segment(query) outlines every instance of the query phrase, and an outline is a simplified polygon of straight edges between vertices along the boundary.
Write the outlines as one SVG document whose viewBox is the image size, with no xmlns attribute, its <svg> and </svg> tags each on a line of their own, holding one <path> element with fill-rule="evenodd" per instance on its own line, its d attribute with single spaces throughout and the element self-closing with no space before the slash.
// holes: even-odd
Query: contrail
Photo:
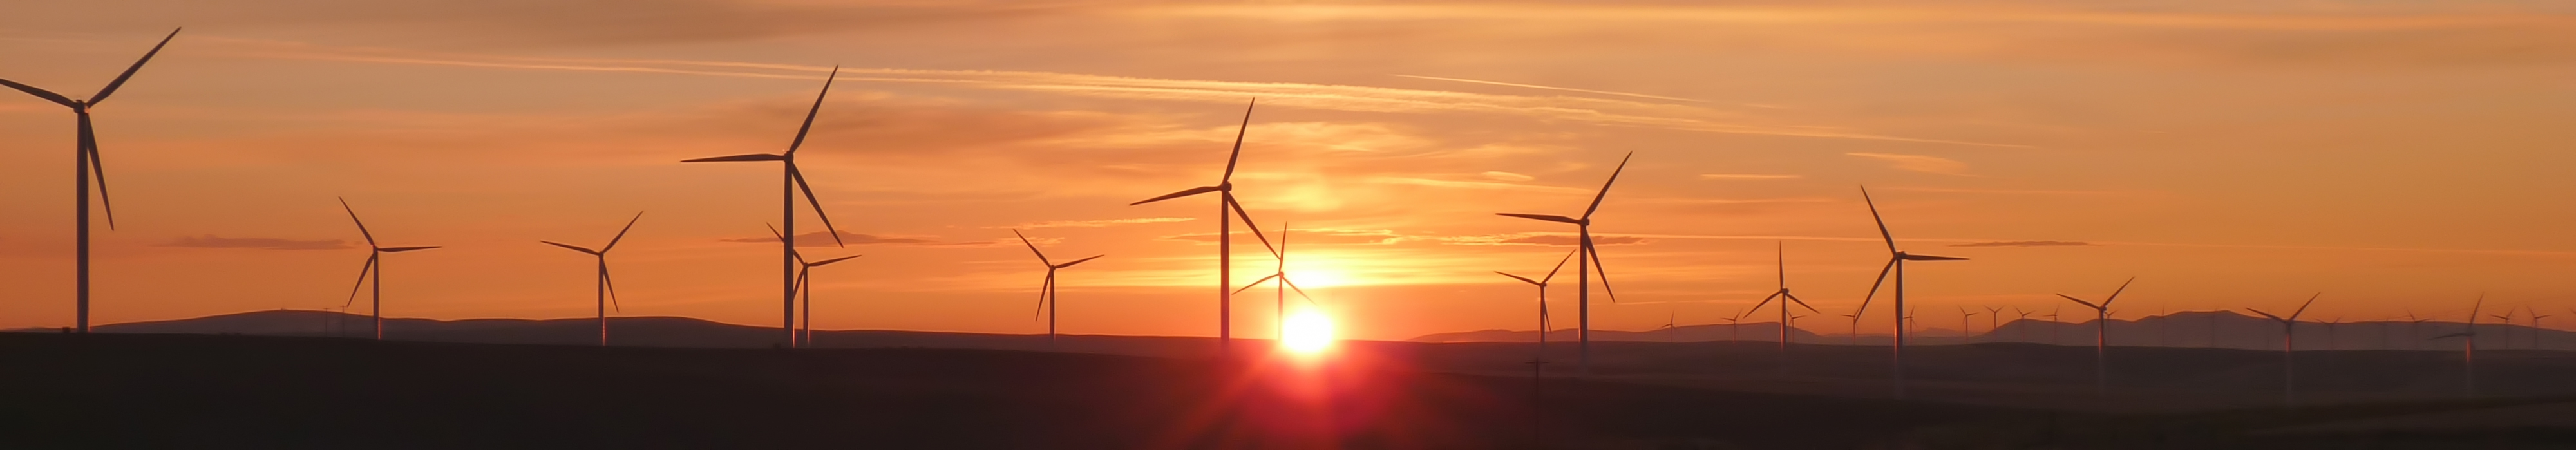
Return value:
<svg viewBox="0 0 2576 450">
<path fill-rule="evenodd" d="M 1389 74 L 1393 76 L 1424 79 L 1494 85 L 1540 89 L 1590 93 L 1656 99 L 1677 101 L 1706 103 L 1702 100 L 1622 92 L 1580 89 L 1539 85 L 1440 77 L 1398 74 Z"/>
</svg>

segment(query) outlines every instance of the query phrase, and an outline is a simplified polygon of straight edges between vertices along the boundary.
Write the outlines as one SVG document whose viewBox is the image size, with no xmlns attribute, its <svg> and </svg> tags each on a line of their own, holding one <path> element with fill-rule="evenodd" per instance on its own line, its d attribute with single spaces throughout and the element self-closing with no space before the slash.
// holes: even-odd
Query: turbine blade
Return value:
<svg viewBox="0 0 2576 450">
<path fill-rule="evenodd" d="M 2133 277 L 2126 281 L 2108 297 L 2105 300 L 2101 305 L 2106 308 L 2112 304 L 2120 294 L 2125 291 L 2125 287 L 2129 285 L 2134 281 L 2135 277 Z"/>
<path fill-rule="evenodd" d="M 683 160 L 680 162 L 734 162 L 757 161 L 782 161 L 786 160 L 786 156 L 777 154 L 746 154 L 742 155 L 736 155 Z"/>
<path fill-rule="evenodd" d="M 1822 312 L 1805 303 L 1793 295 L 1783 292 L 1782 295 L 1792 302 L 1794 302 L 1800 306 L 1810 310 L 1811 312 L 1819 313 Z"/>
<path fill-rule="evenodd" d="M 1779 287 L 1784 290 L 1786 289 L 1785 278 L 1785 244 L 1775 240 L 1775 246 L 1778 280 Z"/>
<path fill-rule="evenodd" d="M 1881 216 L 1875 209 L 1874 202 L 1868 194 L 1865 185 L 1860 188 L 1864 198 L 1865 203 L 1868 207 L 1887 247 L 1892 253 L 1899 252 L 1893 241 L 1892 235 L 1888 230 Z"/>
<path fill-rule="evenodd" d="M 1553 267 L 1549 273 L 1538 282 L 1533 284 L 1542 284 L 1552 279 L 1561 269 L 1564 264 L 1571 259 L 1571 257 L 1579 253 L 1579 249 L 1575 251 L 1571 251 L 1565 256 L 1561 258 L 1559 263 Z M 1528 281 L 1524 277 L 1523 281 Z"/>
<path fill-rule="evenodd" d="M 2247 308 L 2247 310 L 2272 320 L 2279 321 L 2286 321 L 2286 320 L 2278 316 L 2252 308 Z"/>
<path fill-rule="evenodd" d="M 1539 281 L 1532 280 L 1528 278 L 1499 271 L 1494 271 L 1498 274 L 1533 285 L 1541 285 Z"/>
<path fill-rule="evenodd" d="M 549 241 L 541 241 L 539 242 L 557 246 L 588 254 L 599 255 L 600 252 L 577 246 Z"/>
<path fill-rule="evenodd" d="M 1042 317 L 1044 313 L 1046 304 L 1053 289 L 1055 277 L 1053 269 L 1051 269 L 1046 276 L 1042 284 L 1040 295 L 1031 319 L 1035 321 Z"/>
<path fill-rule="evenodd" d="M 1597 193 L 1595 198 L 1581 217 L 1587 220 L 1596 212 L 1606 197 L 1607 193 L 1631 158 L 1633 158 L 1633 151 L 1623 157 L 1621 162 Z"/>
<path fill-rule="evenodd" d="M 402 252 L 431 249 L 442 248 L 441 246 L 413 246 L 411 247 L 391 247 L 378 249 L 377 251 L 387 253 Z"/>
<path fill-rule="evenodd" d="M 344 197 L 339 199 L 343 206 L 359 229 L 371 248 L 376 246 L 376 242 L 373 240 L 371 235 L 364 226 L 362 221 L 355 215 L 354 211 L 347 203 Z"/>
<path fill-rule="evenodd" d="M 1292 279 L 1282 276 L 1280 280 L 1293 291 L 1299 294 L 1303 298 L 1312 306 L 1316 305 L 1314 298 L 1305 292 L 1301 287 L 1294 283 Z"/>
<path fill-rule="evenodd" d="M 1064 268 L 1068 268 L 1079 264 L 1085 262 L 1105 256 L 1106 255 L 1097 255 L 1080 259 L 1060 265 L 1052 266 L 1059 269 Z"/>
<path fill-rule="evenodd" d="M 786 151 L 786 154 L 792 154 L 799 148 L 807 136 L 812 124 L 819 112 L 819 109 L 823 104 L 833 80 L 837 77 L 837 64 L 827 76 L 826 82 L 803 122 L 793 141 Z"/>
<path fill-rule="evenodd" d="M 1772 300 L 1780 296 L 1779 292 L 1774 292 L 1774 293 L 1764 298 L 1747 311 L 1753 311 L 1758 310 L 1767 305 Z"/>
<path fill-rule="evenodd" d="M 1250 283 L 1241 288 L 1235 290 L 1233 293 L 1240 293 L 1251 288 L 1275 278 L 1279 277 L 1279 273 L 1274 273 Z"/>
<path fill-rule="evenodd" d="M 2062 298 L 2079 303 L 2089 308 L 2100 310 L 2104 308 L 2104 307 L 2095 304 L 2087 301 L 2062 294 L 2054 294 Z"/>
<path fill-rule="evenodd" d="M 1282 258 L 1281 253 L 1270 242 L 1257 226 L 1257 222 L 1245 211 L 1231 194 L 1231 192 L 1221 194 L 1222 200 L 1243 222 L 1244 226 L 1255 234 L 1262 243 L 1265 249 L 1276 258 Z M 1226 238 L 1220 235 L 1220 239 Z"/>
<path fill-rule="evenodd" d="M 1594 272 L 1599 278 L 1606 295 L 1610 297 L 1613 303 L 1617 302 L 1616 296 L 1605 266 L 1601 262 L 1597 248 L 1591 241 L 1586 240 L 1580 244 L 1591 250 L 1588 253 L 1593 264 Z"/>
<path fill-rule="evenodd" d="M 1171 199 L 1191 196 L 1220 190 L 1221 188 L 1217 186 L 1201 186 L 1172 193 L 1131 203 L 1130 206 L 1138 205 Z"/>
<path fill-rule="evenodd" d="M 362 267 L 361 272 L 348 298 L 344 303 L 343 308 L 353 304 L 355 295 L 365 284 L 379 257 L 380 256 L 371 251 L 370 256 Z"/>
<path fill-rule="evenodd" d="M 1882 285 L 1893 268 L 1900 260 L 1892 258 L 1882 269 L 1882 272 L 1874 279 L 1872 287 L 1864 297 L 1864 300 L 1854 314 L 1857 315 L 1865 311 L 1866 307 L 1874 297 L 1875 292 L 1879 290 Z"/>
<path fill-rule="evenodd" d="M 617 312 L 622 312 L 622 306 L 619 302 L 614 285 L 610 270 L 609 270 L 604 258 L 600 261 L 599 268 L 599 273 L 600 281 L 606 288 L 612 308 Z"/>
<path fill-rule="evenodd" d="M 1903 259 L 1918 261 L 1934 261 L 1957 260 L 1967 260 L 1970 258 L 1923 255 L 1907 254 Z"/>
<path fill-rule="evenodd" d="M 1257 103 L 1257 99 L 1247 102 L 1247 107 L 1238 131 L 1238 135 L 1234 142 L 1225 170 L 1221 178 L 1221 183 L 1229 182 L 1237 166 L 1241 149 L 1253 107 Z"/>
<path fill-rule="evenodd" d="M 111 231 L 115 230 L 115 219 L 109 193 L 108 184 L 106 179 L 95 133 L 92 129 L 87 114 L 82 114 L 80 124 L 81 128 L 80 133 L 85 140 L 87 149 L 83 152 L 87 157 L 89 166 L 95 177 L 99 190 L 99 197 L 106 220 Z"/>
<path fill-rule="evenodd" d="M 846 243 L 842 241 L 841 235 L 833 224 L 815 196 L 805 178 L 795 164 L 791 161 L 787 163 L 791 175 L 796 185 L 802 192 L 819 219 L 823 222 L 833 238 L 837 246 L 846 247 Z"/>
<path fill-rule="evenodd" d="M 621 241 L 623 236 L 628 233 L 637 221 L 639 221 L 643 212 L 639 211 L 621 231 L 616 235 L 612 239 L 609 243 L 599 251 L 603 253 L 612 249 Z"/>
<path fill-rule="evenodd" d="M 141 58 L 116 78 L 87 102 L 93 106 L 102 102 L 127 81 L 178 33 L 181 29 L 174 29 L 164 40 L 157 44 Z"/>
<path fill-rule="evenodd" d="M 1053 267 L 1054 265 L 1043 255 L 1042 251 L 1039 250 L 1022 234 L 1015 229 L 1011 230 L 1024 244 L 1030 250 L 1040 259 L 1043 264 Z"/>
<path fill-rule="evenodd" d="M 1527 214 L 1515 213 L 1497 213 L 1495 215 L 1539 220 L 1580 225 L 1584 222 L 1580 220 L 1563 216 L 1553 215 Z"/>
<path fill-rule="evenodd" d="M 2293 314 L 2288 317 L 2293 320 L 2303 314 L 2304 310 L 2308 308 L 2321 294 L 2321 292 L 2313 294 L 2311 298 L 2305 301 L 2298 309 L 2294 310 Z"/>
<path fill-rule="evenodd" d="M 3 79 L 0 79 L 0 85 L 7 86 L 40 98 L 68 107 L 77 107 L 74 101 L 66 97 L 39 88 Z"/>
<path fill-rule="evenodd" d="M 850 255 L 852 256 L 847 256 L 809 263 L 805 266 L 812 267 L 818 267 L 863 256 L 865 255 Z"/>
</svg>

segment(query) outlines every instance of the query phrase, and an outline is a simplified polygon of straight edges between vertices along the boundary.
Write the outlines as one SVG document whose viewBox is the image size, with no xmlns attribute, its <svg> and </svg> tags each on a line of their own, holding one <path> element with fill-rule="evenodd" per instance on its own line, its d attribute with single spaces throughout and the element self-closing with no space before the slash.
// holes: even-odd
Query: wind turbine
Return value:
<svg viewBox="0 0 2576 450">
<path fill-rule="evenodd" d="M 2423 347 L 2421 341 L 2426 339 L 2421 337 L 2419 329 L 2422 323 L 2434 319 L 2430 318 L 2419 318 L 2411 312 L 2411 308 L 2406 312 L 2409 323 L 2409 338 L 2411 348 L 2420 350 Z"/>
<path fill-rule="evenodd" d="M 1778 307 L 1780 327 L 1778 340 L 1780 369 L 1785 374 L 1788 359 L 1787 352 L 1790 343 L 1791 311 L 1788 307 L 1792 303 L 1808 309 L 1812 312 L 1820 312 L 1793 295 L 1785 283 L 1785 252 L 1783 244 L 1775 242 L 1775 252 L 1777 252 L 1778 280 L 1778 289 L 1753 306 L 1749 311 L 1757 311 L 1775 299 L 1779 300 L 1782 306 Z"/>
<path fill-rule="evenodd" d="M 822 220 L 836 245 L 845 246 L 839 233 L 828 218 L 796 163 L 796 153 L 805 139 L 837 73 L 835 66 L 791 143 L 782 154 L 747 154 L 684 160 L 680 162 L 750 162 L 777 161 L 783 164 L 781 236 L 787 237 L 782 244 L 783 319 L 782 330 L 785 334 L 784 344 L 793 348 L 798 342 L 796 291 L 798 287 L 797 275 L 800 266 L 794 242 L 796 213 L 793 206 L 798 192 L 802 191 L 818 218 Z"/>
<path fill-rule="evenodd" d="M 1990 320 L 1990 326 L 1987 334 L 1991 335 L 1999 330 L 2000 316 L 2001 307 L 1986 306 Z"/>
<path fill-rule="evenodd" d="M 2284 400 L 2286 404 L 2295 404 L 2295 388 L 2293 375 L 2294 327 L 2297 319 L 2304 311 L 2321 293 L 2315 294 L 2290 315 L 2286 317 L 2278 316 L 2252 308 L 2246 308 L 2250 311 L 2281 323 L 2283 327 Z"/>
<path fill-rule="evenodd" d="M 1978 314 L 1965 309 L 1962 305 L 1956 307 L 1962 314 L 1962 344 L 1972 343 L 1972 327 L 1971 320 L 1972 316 Z"/>
<path fill-rule="evenodd" d="M 853 255 L 819 261 L 809 261 L 802 257 L 800 252 L 792 252 L 791 257 L 799 266 L 795 273 L 793 294 L 801 294 L 802 314 L 797 315 L 803 320 L 802 325 L 794 329 L 797 333 L 797 338 L 791 342 L 791 347 L 811 347 L 812 332 L 811 320 L 812 316 L 811 301 L 812 289 L 810 283 L 810 272 L 813 268 L 859 257 L 864 255 Z M 773 225 L 770 230 L 781 242 L 786 242 L 790 239 Z"/>
<path fill-rule="evenodd" d="M 1547 341 L 1548 334 L 1552 329 L 1552 324 L 1549 317 L 1546 298 L 1547 286 L 1562 267 L 1566 261 L 1570 260 L 1575 254 L 1570 252 L 1566 257 L 1561 258 L 1559 263 L 1540 279 L 1534 280 L 1528 278 L 1499 271 L 1495 273 L 1530 284 L 1537 288 L 1538 317 L 1539 329 L 1538 351 L 1543 357 Z M 1285 238 L 1283 235 L 1283 251 Z"/>
<path fill-rule="evenodd" d="M 2098 305 L 2087 301 L 2063 294 L 2055 294 L 2061 297 L 2080 304 L 2097 311 L 2097 356 L 2096 360 L 2097 388 L 2097 394 L 2107 393 L 2107 322 L 2109 315 L 2109 307 L 2133 280 L 2133 276 L 2107 297 Z"/>
<path fill-rule="evenodd" d="M 91 98 L 79 100 L 31 86 L 3 79 L 0 84 L 70 108 L 76 115 L 75 183 L 76 267 L 75 273 L 76 295 L 75 319 L 77 333 L 87 334 L 89 327 L 90 293 L 90 224 L 89 191 L 91 175 L 96 175 L 101 209 L 106 213 L 109 230 L 115 230 L 112 206 L 108 196 L 103 167 L 91 118 L 91 109 L 106 99 L 131 77 L 180 31 L 175 30 Z"/>
<path fill-rule="evenodd" d="M 1891 348 L 1892 363 L 1891 368 L 1893 392 L 1896 398 L 1903 399 L 1905 390 L 1904 365 L 1902 358 L 1907 327 L 1906 319 L 1910 319 L 1911 312 L 1905 304 L 1904 265 L 1905 261 L 1933 261 L 1966 260 L 1967 258 L 1909 254 L 1897 247 L 1883 220 L 1875 209 L 1874 202 L 1868 195 L 1864 186 L 1860 190 L 1888 249 L 1891 253 L 1891 257 L 1879 276 L 1875 278 L 1871 289 L 1865 297 L 1860 309 L 1864 310 L 1883 282 L 1893 273 L 1894 279 L 1893 299 L 1894 303 L 1892 308 L 1902 316 L 1896 326 Z"/>
<path fill-rule="evenodd" d="M 1740 336 L 1738 324 L 1741 318 L 1747 311 L 1740 310 L 1738 315 L 1723 318 L 1720 320 L 1725 320 L 1729 325 L 1730 336 L 1728 342 L 1731 348 L 1736 341 L 1740 340 Z"/>
<path fill-rule="evenodd" d="M 361 275 L 357 281 L 358 286 L 365 286 L 372 275 L 374 280 L 371 298 L 371 316 L 373 316 L 376 340 L 383 340 L 383 326 L 381 310 L 381 270 L 383 265 L 380 261 L 382 254 L 441 248 L 437 246 L 383 247 L 377 244 L 343 197 L 340 201 L 370 246 L 371 253 L 361 271 Z M 344 308 L 353 302 L 359 287 L 354 286 L 348 301 L 344 302 Z"/>
<path fill-rule="evenodd" d="M 613 248 L 641 217 L 641 211 L 606 244 L 598 250 L 550 241 L 540 242 L 580 252 L 594 256 L 596 260 L 596 271 L 594 279 L 598 319 L 600 330 L 600 346 L 609 345 L 609 325 L 605 315 L 614 303 L 614 292 L 609 269 L 604 255 Z"/>
<path fill-rule="evenodd" d="M 1288 225 L 1284 221 L 1281 230 L 1282 240 L 1278 242 L 1274 255 L 1277 265 L 1274 273 L 1233 291 L 1229 295 L 1240 293 L 1265 282 L 1272 282 L 1277 291 L 1274 315 L 1275 321 L 1275 339 L 1280 342 L 1285 342 L 1285 293 L 1292 289 L 1308 302 L 1310 306 L 1315 306 L 1313 298 L 1299 287 L 1295 285 L 1285 272 L 1285 257 L 1288 251 L 1289 239 Z"/>
<path fill-rule="evenodd" d="M 1039 301 L 1047 318 L 1049 343 L 1051 347 L 1055 345 L 1057 332 L 1056 307 L 1060 302 L 1056 300 L 1056 271 L 1105 256 L 1099 255 L 1084 258 L 1061 264 L 1053 263 L 1021 233 L 1014 229 L 1014 233 L 1047 268 Z"/>
<path fill-rule="evenodd" d="M 1656 329 L 1665 331 L 1664 336 L 1667 342 L 1678 342 L 1672 336 L 1672 330 L 1676 330 L 1677 318 L 1677 312 L 1668 312 L 1668 320 L 1667 324 Z"/>
<path fill-rule="evenodd" d="M 1220 200 L 1217 240 L 1219 245 L 1219 319 L 1220 355 L 1231 355 L 1231 299 L 1234 289 L 1231 285 L 1231 220 L 1236 217 L 1242 218 L 1246 226 L 1263 242 L 1265 249 L 1270 249 L 1269 243 L 1232 193 L 1233 187 L 1230 181 L 1239 160 L 1244 136 L 1247 131 L 1253 104 L 1249 102 L 1225 168 L 1217 185 L 1196 187 L 1132 203 L 1131 206 L 1214 192 L 1219 194 Z"/>
<path fill-rule="evenodd" d="M 2026 321 L 2029 316 L 2036 311 L 2027 311 L 2017 306 L 2014 307 L 2017 313 L 2017 322 Z M 2028 342 L 2028 327 L 2026 326 L 2017 331 L 2017 341 Z"/>
<path fill-rule="evenodd" d="M 2463 360 L 2464 364 L 2463 395 L 2472 398 L 2476 396 L 2474 353 L 2475 347 L 2474 338 L 2476 334 L 2475 321 L 2478 311 L 2482 308 L 2483 292 L 2473 304 L 2473 308 L 2468 315 L 2468 323 L 2464 325 L 2464 332 L 2433 337 L 2426 340 L 2435 340 L 2451 338 L 2463 338 Z"/>
<path fill-rule="evenodd" d="M 1615 291 L 1611 288 L 1605 268 L 1601 265 L 1595 244 L 1589 232 L 1593 214 L 1597 212 L 1608 191 L 1633 155 L 1633 151 L 1625 156 L 1598 192 L 1595 198 L 1579 218 L 1556 215 L 1509 213 L 1497 213 L 1497 215 L 1577 225 L 1579 237 L 1577 253 L 1578 309 L 1578 365 L 1580 374 L 1590 375 L 1588 303 L 1591 270 L 1600 269 L 1605 292 L 1615 301 Z"/>
<path fill-rule="evenodd" d="M 2509 345 L 2512 340 L 2514 330 L 2510 328 L 2513 313 L 2509 308 L 2504 315 L 2490 315 L 2490 317 L 2499 319 L 2499 323 L 2506 325 L 2501 331 L 2503 335 L 2501 341 L 2504 343 L 2499 345 L 2499 349 L 2509 349 Z"/>
<path fill-rule="evenodd" d="M 1860 319 L 1860 315 L 1857 312 L 1852 314 L 1837 314 L 1850 319 L 1850 328 L 1847 339 L 1847 345 L 1857 345 L 1858 340 L 1857 323 Z"/>
<path fill-rule="evenodd" d="M 2531 319 L 2531 344 L 2530 348 L 2536 350 L 2542 349 L 2541 342 L 2541 336 L 2540 319 L 2552 316 L 2539 314 L 2536 310 L 2527 305 L 2525 305 Z"/>
<path fill-rule="evenodd" d="M 2337 350 L 2339 346 L 2339 339 L 2337 335 L 2337 329 L 2344 319 L 2339 316 L 2324 322 L 2325 327 L 2328 334 L 2328 340 L 2327 345 L 2329 351 Z"/>
<path fill-rule="evenodd" d="M 2063 323 L 2059 320 L 2062 309 L 2062 305 L 2052 309 L 2051 313 L 2045 316 L 2050 319 L 2052 332 L 2052 340 L 2050 345 L 2062 345 L 2062 339 Z"/>
</svg>

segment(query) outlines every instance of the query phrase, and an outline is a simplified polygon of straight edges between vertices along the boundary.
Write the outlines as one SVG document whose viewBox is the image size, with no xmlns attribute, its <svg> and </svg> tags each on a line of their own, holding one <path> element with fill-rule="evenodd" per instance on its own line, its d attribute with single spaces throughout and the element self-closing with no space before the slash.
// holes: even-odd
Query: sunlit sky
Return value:
<svg viewBox="0 0 2576 450">
<path fill-rule="evenodd" d="M 818 196 L 852 245 L 804 248 L 812 256 L 867 255 L 816 271 L 817 328 L 1044 333 L 1031 316 L 1045 268 L 1010 236 L 1016 226 L 1058 259 L 1109 255 L 1060 273 L 1063 333 L 1215 335 L 1213 197 L 1128 206 L 1133 201 L 1215 181 L 1244 102 L 1259 97 L 1235 184 L 1266 232 L 1292 228 L 1290 271 L 1351 339 L 1401 339 L 1434 332 L 1534 327 L 1529 287 L 1489 271 L 1539 275 L 1569 250 L 1571 227 L 1491 213 L 1577 214 L 1622 154 L 1637 155 L 1597 216 L 1617 304 L 1596 295 L 1595 327 L 1634 330 L 1720 321 L 1773 291 L 1773 246 L 1786 245 L 1790 286 L 1829 315 L 1851 312 L 1886 257 L 1856 187 L 1867 184 L 1902 246 L 1974 260 L 1910 265 L 1911 300 L 1928 314 L 1968 305 L 2060 309 L 2059 292 L 2095 299 L 2136 275 L 2115 309 L 2124 318 L 2170 310 L 2289 306 L 2323 290 L 2310 318 L 2368 320 L 2414 313 L 2456 320 L 2480 291 L 2490 305 L 2565 314 L 2575 305 L 2576 176 L 2576 10 L 2557 2 L 2454 1 L 1530 2 L 975 2 L 766 0 L 537 1 L 102 0 L 25 3 L 0 16 L 0 77 L 86 98 L 173 27 L 188 28 L 96 114 L 119 228 L 97 234 L 97 323 L 341 305 L 367 252 L 334 197 L 345 196 L 384 244 L 447 246 L 386 257 L 386 314 L 436 319 L 589 317 L 592 258 L 536 241 L 601 245 L 637 210 L 643 219 L 610 258 L 626 315 L 684 316 L 769 327 L 778 321 L 776 165 L 676 163 L 685 158 L 781 151 L 831 66 L 845 67 L 801 157 Z M 0 91 L 0 328 L 72 324 L 72 114 L 37 98 Z M 1238 335 L 1272 335 L 1267 287 L 1238 303 Z M 1269 256 L 1245 238 L 1234 275 L 1243 283 L 1269 274 Z M 1571 274 L 1560 277 L 1558 326 L 1573 326 Z M 1887 328 L 1882 302 L 1862 327 Z M 1808 327 L 1839 334 L 1841 320 Z"/>
</svg>

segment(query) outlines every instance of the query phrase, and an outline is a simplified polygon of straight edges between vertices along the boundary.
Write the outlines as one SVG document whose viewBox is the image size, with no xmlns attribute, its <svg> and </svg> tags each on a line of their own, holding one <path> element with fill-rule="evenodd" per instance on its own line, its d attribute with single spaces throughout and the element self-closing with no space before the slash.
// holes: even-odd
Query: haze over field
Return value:
<svg viewBox="0 0 2576 450">
<path fill-rule="evenodd" d="M 1789 284 L 1828 315 L 1798 322 L 1811 333 L 1838 336 L 1885 254 L 1854 186 L 1865 182 L 1907 249 L 1974 260 L 1916 266 L 1907 293 L 1927 326 L 1955 326 L 1952 307 L 2060 308 L 2059 292 L 2093 299 L 2135 275 L 2116 318 L 2186 310 L 2286 309 L 2324 290 L 2310 320 L 2461 319 L 2481 291 L 2489 308 L 2572 314 L 2576 208 L 2576 126 L 2576 11 L 2548 2 L 1971 2 L 1740 2 L 1715 7 L 1647 2 L 921 2 L 740 0 L 441 2 L 107 0 L 39 3 L 0 18 L 0 77 L 65 92 L 92 92 L 173 26 L 189 27 L 97 115 L 119 228 L 97 234 L 96 322 L 117 323 L 341 304 L 366 245 L 331 198 L 345 195 L 383 244 L 447 246 L 387 260 L 386 315 L 445 319 L 590 317 L 592 260 L 536 241 L 595 244 L 637 210 L 647 211 L 617 255 L 623 316 L 675 316 L 774 327 L 777 309 L 775 166 L 677 164 L 683 158 L 781 150 L 827 69 L 845 66 L 800 162 L 849 247 L 815 234 L 799 239 L 812 256 L 868 255 L 817 272 L 815 328 L 1040 333 L 1029 312 L 1041 276 L 1008 230 L 1017 227 L 1055 255 L 1108 254 L 1061 279 L 1065 333 L 1214 336 L 1206 202 L 1129 203 L 1214 178 L 1244 101 L 1258 97 L 1236 190 L 1267 231 L 1293 226 L 1298 249 L 1288 268 L 1352 338 L 1398 340 L 1443 332 L 1533 328 L 1528 287 L 1488 271 L 1540 272 L 1571 248 L 1570 227 L 1492 216 L 1496 212 L 1576 214 L 1623 152 L 1637 152 L 1595 228 L 1620 301 L 1594 300 L 1594 327 L 1621 331 L 1720 322 L 1773 290 L 1773 245 L 1785 240 Z M 69 115 L 38 99 L 0 96 L 0 328 L 70 326 Z M 1271 336 L 1266 297 L 1237 308 L 1240 335 Z M 1267 253 L 1238 245 L 1237 286 L 1268 274 Z M 1891 328 L 1876 304 L 1862 329 Z M 1550 297 L 1570 307 L 1571 282 Z"/>
</svg>

